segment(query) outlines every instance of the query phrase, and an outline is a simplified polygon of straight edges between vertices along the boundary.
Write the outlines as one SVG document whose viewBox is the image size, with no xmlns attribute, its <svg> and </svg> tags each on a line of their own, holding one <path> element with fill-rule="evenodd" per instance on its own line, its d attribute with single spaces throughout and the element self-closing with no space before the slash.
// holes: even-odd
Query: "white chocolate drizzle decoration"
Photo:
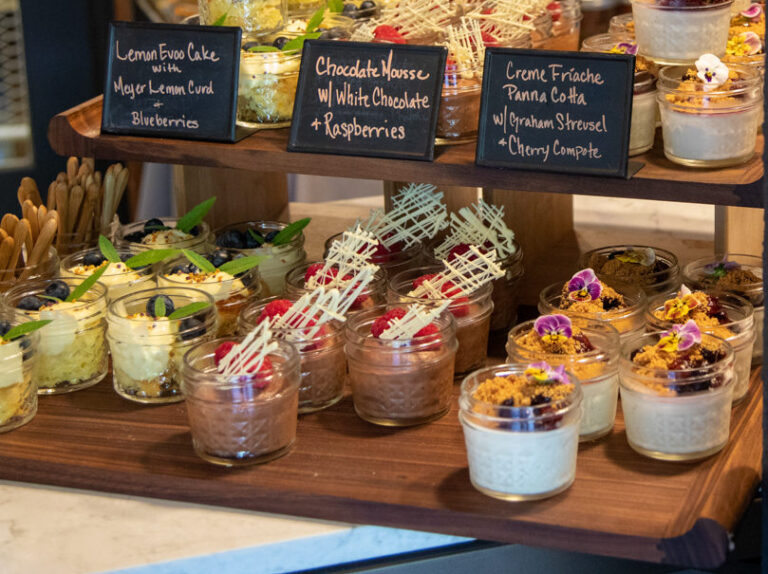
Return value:
<svg viewBox="0 0 768 574">
<path fill-rule="evenodd" d="M 495 279 L 504 275 L 503 271 L 497 264 L 496 250 L 492 250 L 484 254 L 474 245 L 470 245 L 470 249 L 467 253 L 456 256 L 453 261 L 443 260 L 444 270 L 431 279 L 425 280 L 415 289 L 409 292 L 407 296 L 416 297 L 426 297 L 432 299 L 442 299 L 447 298 L 442 286 L 450 285 L 450 298 L 461 296 L 467 296 Z"/>
<path fill-rule="evenodd" d="M 458 4 L 449 0 L 442 0 L 438 2 L 431 0 L 401 0 L 388 6 L 382 7 L 381 16 L 377 24 L 386 24 L 394 26 L 405 39 L 422 38 L 436 34 L 444 34 L 445 26 L 455 18 L 460 10 Z"/>
<path fill-rule="evenodd" d="M 485 46 L 480 23 L 476 20 L 462 18 L 458 24 L 447 26 L 447 40 L 443 45 L 448 49 L 449 55 L 453 58 L 462 77 L 471 78 L 474 74 L 476 69 L 482 65 L 485 55 Z"/>
<path fill-rule="evenodd" d="M 433 322 L 449 305 L 451 301 L 445 301 L 438 306 L 431 306 L 418 304 L 410 305 L 402 318 L 394 318 L 390 321 L 388 326 L 381 334 L 379 338 L 386 340 L 394 340 L 398 339 L 403 340 L 413 338 L 417 332 Z"/>
<path fill-rule="evenodd" d="M 305 284 L 305 288 L 312 289 L 323 287 L 327 289 L 336 287 L 340 288 L 348 284 L 351 280 L 344 277 L 354 276 L 365 269 L 371 269 L 374 275 L 380 267 L 369 262 L 379 243 L 374 234 L 363 230 L 358 224 L 353 231 L 344 231 L 341 239 L 332 242 L 322 268 L 318 272 L 311 276 Z"/>
<path fill-rule="evenodd" d="M 545 11 L 546 2 L 541 1 L 507 0 L 493 0 L 495 1 L 480 4 L 466 14 L 467 18 L 479 21 L 483 30 L 499 40 L 510 40 L 519 39 L 523 36 L 523 32 L 528 32 L 535 30 L 534 19 Z"/>
<path fill-rule="evenodd" d="M 517 252 L 514 242 L 514 232 L 510 230 L 504 221 L 504 206 L 494 206 L 480 199 L 477 203 L 469 207 L 461 208 L 458 213 L 451 213 L 451 231 L 442 243 L 435 248 L 435 256 L 441 259 L 447 257 L 452 249 L 460 244 L 475 245 L 483 245 L 487 242 L 491 243 L 501 260 Z"/>
<path fill-rule="evenodd" d="M 233 346 L 229 353 L 222 358 L 217 367 L 218 373 L 226 377 L 249 376 L 260 369 L 266 357 L 278 348 L 278 343 L 272 340 L 272 333 L 268 321 L 264 321 L 255 328 L 239 343 Z"/>
</svg>

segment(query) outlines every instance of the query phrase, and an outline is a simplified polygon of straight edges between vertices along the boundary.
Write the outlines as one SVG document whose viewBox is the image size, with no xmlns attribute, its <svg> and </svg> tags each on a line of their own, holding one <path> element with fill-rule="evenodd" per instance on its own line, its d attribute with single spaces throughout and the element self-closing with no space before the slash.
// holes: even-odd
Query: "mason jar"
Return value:
<svg viewBox="0 0 768 574">
<path fill-rule="evenodd" d="M 151 265 L 132 269 L 121 263 L 109 263 L 107 269 L 98 280 L 107 287 L 107 297 L 110 302 L 130 292 L 137 290 L 154 287 L 156 281 L 155 267 Z M 61 277 L 85 278 L 97 270 L 105 261 L 98 265 L 90 264 L 88 257 L 101 256 L 99 248 L 80 251 L 67 256 L 61 261 Z M 119 247 L 117 252 L 123 262 L 141 251 L 136 249 L 124 247 Z"/>
<path fill-rule="evenodd" d="M 149 220 L 142 221 L 120 225 L 116 233 L 115 242 L 117 247 L 125 247 L 135 249 L 188 249 L 200 253 L 205 252 L 209 247 L 210 229 L 207 223 L 202 222 L 192 229 L 190 233 L 185 233 L 175 229 L 178 218 L 168 218 L 164 217 L 159 219 L 171 229 L 167 231 L 148 232 L 145 227 Z"/>
<path fill-rule="evenodd" d="M 237 124 L 244 127 L 263 129 L 288 127 L 291 123 L 302 53 L 293 50 L 283 51 L 254 52 L 241 49 L 237 105 Z"/>
<path fill-rule="evenodd" d="M 417 243 L 409 247 L 405 247 L 399 243 L 392 246 L 392 251 L 380 245 L 370 258 L 370 262 L 380 267 L 390 277 L 402 271 L 416 267 L 422 264 L 422 247 L 421 243 Z M 324 257 L 326 257 L 333 241 L 341 240 L 343 232 L 334 235 L 328 238 L 325 243 L 325 248 Z"/>
<path fill-rule="evenodd" d="M 585 252 L 578 260 L 579 269 L 593 268 L 599 279 L 609 284 L 620 283 L 626 283 L 641 287 L 648 296 L 676 291 L 681 282 L 678 259 L 672 252 L 660 248 L 641 245 L 615 245 L 602 247 Z M 635 262 L 629 263 L 615 262 L 616 257 L 630 251 L 652 250 L 654 257 L 653 266 Z"/>
<path fill-rule="evenodd" d="M 50 247 L 46 256 L 42 261 L 29 265 L 30 264 L 12 269 L 0 270 L 0 293 L 5 292 L 18 283 L 25 281 L 31 281 L 45 279 L 53 279 L 58 277 L 60 260 L 57 251 L 54 247 Z"/>
<path fill-rule="evenodd" d="M 37 396 L 36 373 L 37 349 L 40 335 L 36 332 L 31 332 L 19 338 L 9 341 L 0 340 L 0 433 L 8 432 L 24 425 L 33 419 L 37 411 L 38 401 Z M 21 323 L 15 314 L 7 310 L 1 310 L 0 317 L 6 332 Z"/>
<path fill-rule="evenodd" d="M 278 30 L 284 26 L 286 20 L 287 10 L 285 0 L 198 0 L 198 6 L 200 17 L 200 23 L 204 25 L 217 25 L 239 27 L 243 30 L 243 37 L 254 36 L 260 36 Z"/>
<path fill-rule="evenodd" d="M 480 108 L 483 67 L 482 63 L 475 66 L 463 68 L 452 62 L 446 65 L 439 108 L 437 130 L 436 145 L 465 143 L 476 140 Z"/>
<path fill-rule="evenodd" d="M 559 2 L 560 6 L 560 10 L 551 13 L 553 21 L 552 28 L 552 36 L 544 42 L 542 48 L 548 50 L 571 51 L 578 51 L 581 26 L 583 18 L 579 1 L 566 1 Z"/>
</svg>

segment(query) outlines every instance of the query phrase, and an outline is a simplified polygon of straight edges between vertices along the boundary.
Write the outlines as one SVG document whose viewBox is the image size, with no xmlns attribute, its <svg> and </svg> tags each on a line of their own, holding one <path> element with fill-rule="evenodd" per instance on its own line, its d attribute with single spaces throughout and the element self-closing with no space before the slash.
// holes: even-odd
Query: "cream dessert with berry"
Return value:
<svg viewBox="0 0 768 574">
<path fill-rule="evenodd" d="M 24 425 L 34 417 L 37 411 L 37 387 L 34 380 L 34 371 L 39 337 L 36 331 L 45 326 L 46 322 L 19 322 L 11 313 L 3 312 L 0 319 L 0 433 L 7 432 Z"/>
<path fill-rule="evenodd" d="M 150 249 L 189 249 L 200 252 L 205 251 L 208 247 L 210 229 L 203 219 L 214 205 L 217 198 L 213 197 L 197 205 L 180 218 L 154 218 L 120 226 L 116 232 L 117 246 Z"/>
</svg>

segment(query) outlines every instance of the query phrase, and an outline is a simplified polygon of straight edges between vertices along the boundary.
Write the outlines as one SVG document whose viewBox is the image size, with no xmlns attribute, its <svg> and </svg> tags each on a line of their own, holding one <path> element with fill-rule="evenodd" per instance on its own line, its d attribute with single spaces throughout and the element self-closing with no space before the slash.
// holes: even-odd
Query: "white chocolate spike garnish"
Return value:
<svg viewBox="0 0 768 574">
<path fill-rule="evenodd" d="M 517 252 L 514 242 L 514 232 L 510 230 L 504 221 L 504 207 L 491 205 L 481 199 L 470 207 L 461 208 L 458 213 L 451 213 L 451 232 L 440 245 L 435 248 L 435 256 L 441 259 L 447 257 L 452 249 L 460 244 L 475 245 L 482 245 L 489 241 L 501 260 Z"/>
<path fill-rule="evenodd" d="M 407 296 L 416 297 L 425 297 L 435 299 L 447 298 L 442 289 L 444 285 L 451 283 L 450 299 L 460 296 L 467 296 L 495 279 L 504 275 L 504 271 L 496 264 L 497 258 L 495 250 L 490 251 L 484 255 L 475 245 L 470 245 L 470 249 L 467 253 L 456 256 L 452 262 L 443 259 L 444 270 L 431 279 L 423 281 L 417 288 L 409 292 Z"/>
<path fill-rule="evenodd" d="M 217 367 L 218 373 L 226 377 L 249 376 L 260 369 L 265 358 L 279 347 L 277 342 L 273 341 L 269 321 L 264 321 L 253 329 L 240 343 L 233 346 L 227 355 L 222 358 Z"/>
<path fill-rule="evenodd" d="M 378 266 L 369 262 L 370 258 L 376 250 L 378 241 L 372 233 L 365 231 L 358 225 L 354 230 L 344 232 L 341 239 L 334 241 L 330 247 L 322 268 L 306 282 L 305 287 L 309 289 L 314 289 L 321 286 L 326 288 L 341 287 L 347 284 L 350 280 L 344 277 L 354 276 L 364 269 L 372 269 L 374 274 L 378 271 Z"/>
<path fill-rule="evenodd" d="M 350 41 L 365 42 L 370 42 L 374 40 L 374 31 L 381 23 L 380 21 L 372 19 L 371 20 L 357 24 L 354 28 L 350 37 Z"/>
<path fill-rule="evenodd" d="M 379 24 L 385 24 L 395 26 L 404 38 L 417 38 L 443 32 L 446 26 L 457 14 L 458 4 L 445 0 L 438 2 L 431 0 L 401 0 L 382 9 Z"/>
<path fill-rule="evenodd" d="M 485 53 L 485 46 L 479 21 L 462 18 L 457 25 L 449 25 L 447 29 L 447 40 L 444 44 L 456 64 L 463 78 L 471 78 L 475 72 L 473 71 L 483 64 Z"/>
<path fill-rule="evenodd" d="M 386 340 L 404 340 L 413 338 L 416 333 L 431 323 L 447 308 L 450 303 L 449 301 L 445 301 L 437 306 L 432 306 L 416 304 L 409 306 L 405 315 L 401 318 L 395 318 L 390 321 L 389 325 L 381 334 L 379 338 Z"/>
</svg>

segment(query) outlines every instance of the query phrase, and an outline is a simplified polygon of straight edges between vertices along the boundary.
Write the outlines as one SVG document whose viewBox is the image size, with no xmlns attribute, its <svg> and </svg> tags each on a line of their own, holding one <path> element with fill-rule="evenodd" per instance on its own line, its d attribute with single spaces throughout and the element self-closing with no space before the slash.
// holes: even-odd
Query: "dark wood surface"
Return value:
<svg viewBox="0 0 768 574">
<path fill-rule="evenodd" d="M 761 159 L 763 137 L 759 136 L 754 158 L 742 166 L 712 170 L 677 167 L 664 158 L 658 137 L 656 148 L 631 160 L 645 164 L 630 180 L 520 171 L 481 167 L 474 165 L 475 145 L 471 144 L 438 148 L 434 162 L 426 162 L 287 152 L 288 129 L 261 131 L 235 144 L 229 144 L 140 137 L 100 135 L 101 98 L 96 98 L 55 116 L 49 124 L 49 141 L 56 152 L 62 155 L 94 156 L 102 159 L 148 161 L 216 167 L 388 180 L 394 179 L 454 186 L 465 186 L 561 193 L 640 198 L 751 207 L 760 207 L 763 171 Z"/>
<path fill-rule="evenodd" d="M 482 495 L 470 486 L 463 440 L 455 405 L 445 418 L 428 425 L 406 429 L 380 428 L 362 421 L 355 414 L 349 397 L 325 412 L 300 417 L 295 448 L 283 458 L 261 466 L 230 470 L 206 464 L 193 453 L 184 404 L 150 407 L 131 404 L 115 395 L 109 379 L 90 389 L 66 395 L 41 397 L 38 415 L 29 425 L 0 436 L 0 478 L 161 498 L 333 520 L 431 531 L 510 543 L 518 543 L 695 567 L 715 567 L 725 559 L 729 536 L 750 499 L 758 479 L 761 448 L 761 406 L 759 374 L 755 372 L 747 398 L 734 408 L 730 443 L 723 452 L 699 463 L 663 463 L 639 456 L 628 448 L 621 414 L 610 437 L 580 446 L 576 482 L 569 491 L 548 500 L 528 503 L 505 503 Z"/>
</svg>

